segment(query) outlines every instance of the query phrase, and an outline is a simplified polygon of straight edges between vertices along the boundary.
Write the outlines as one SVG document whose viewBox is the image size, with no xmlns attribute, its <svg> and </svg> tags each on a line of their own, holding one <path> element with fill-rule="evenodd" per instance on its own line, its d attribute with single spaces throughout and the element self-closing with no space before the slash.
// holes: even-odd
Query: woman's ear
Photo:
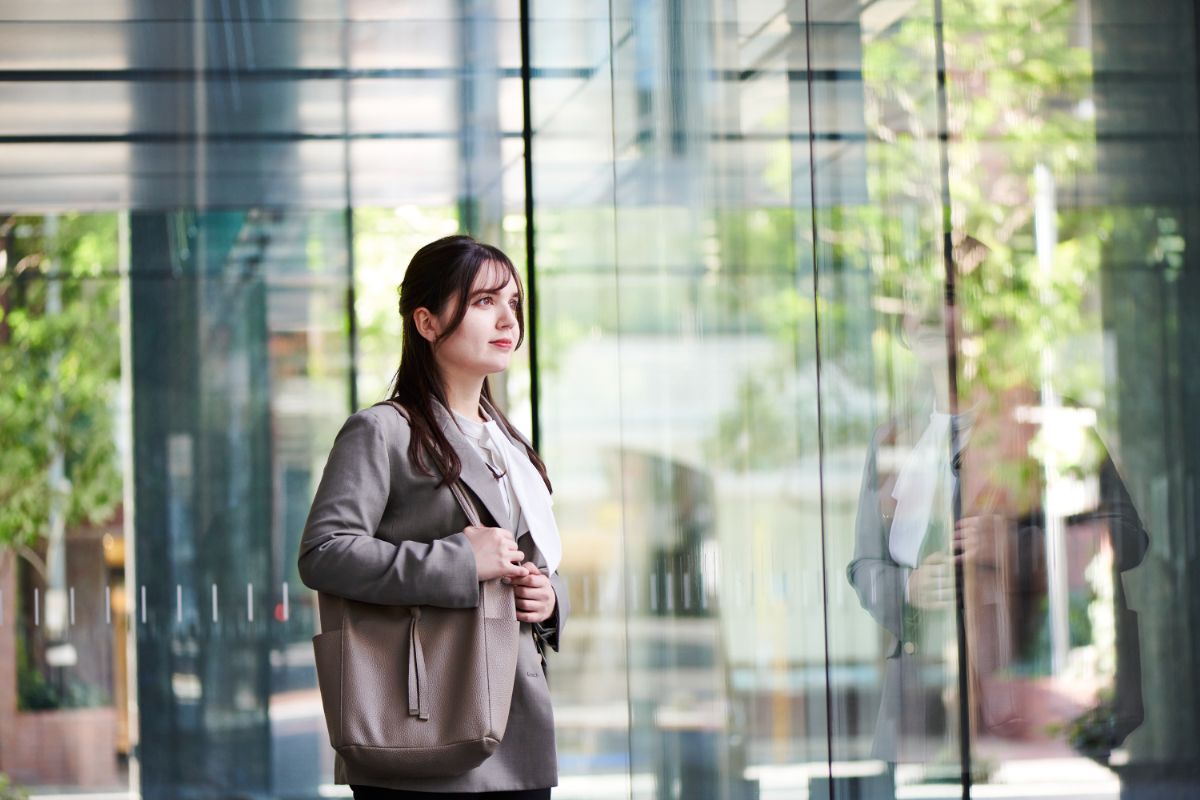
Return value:
<svg viewBox="0 0 1200 800">
<path fill-rule="evenodd" d="M 440 333 L 440 324 L 436 316 L 427 309 L 422 307 L 415 310 L 413 314 L 413 320 L 416 328 L 422 337 L 432 344 L 435 343 Z"/>
</svg>

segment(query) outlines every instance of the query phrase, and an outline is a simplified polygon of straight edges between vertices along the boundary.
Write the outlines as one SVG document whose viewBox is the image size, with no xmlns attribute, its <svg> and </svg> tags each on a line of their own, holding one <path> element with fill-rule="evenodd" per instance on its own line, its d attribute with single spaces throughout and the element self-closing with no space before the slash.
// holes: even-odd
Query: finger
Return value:
<svg viewBox="0 0 1200 800">
<path fill-rule="evenodd" d="M 509 564 L 509 566 L 518 571 L 511 574 L 506 574 L 502 579 L 502 583 L 507 585 L 522 586 L 526 576 L 523 568 L 515 564 Z"/>
<path fill-rule="evenodd" d="M 524 568 L 514 563 L 506 563 L 504 566 L 503 576 L 511 580 L 522 578 L 526 575 Z"/>
</svg>

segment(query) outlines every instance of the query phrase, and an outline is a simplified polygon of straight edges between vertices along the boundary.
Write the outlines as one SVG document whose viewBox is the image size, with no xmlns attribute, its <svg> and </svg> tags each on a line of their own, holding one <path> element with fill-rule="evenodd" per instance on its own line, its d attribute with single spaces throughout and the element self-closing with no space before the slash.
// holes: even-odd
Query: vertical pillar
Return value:
<svg viewBox="0 0 1200 800">
<path fill-rule="evenodd" d="M 1149 550 L 1139 567 L 1121 574 L 1121 586 L 1137 623 L 1118 626 L 1118 684 L 1124 664 L 1140 664 L 1140 680 L 1125 691 L 1140 691 L 1145 710 L 1144 721 L 1125 741 L 1130 761 L 1120 769 L 1124 798 L 1189 797 L 1200 785 L 1200 690 L 1194 678 L 1200 666 L 1200 508 L 1196 501 L 1196 477 L 1200 472 L 1200 426 L 1193 411 L 1200 402 L 1200 371 L 1193 346 L 1200 334 L 1200 262 L 1195 251 L 1200 239 L 1200 141 L 1196 10 L 1191 0 L 1157 0 L 1134 6 L 1114 0 L 1092 0 L 1099 171 L 1104 204 L 1112 207 L 1115 225 L 1102 256 L 1104 323 L 1115 365 L 1116 426 L 1120 440 L 1120 465 L 1150 535 Z"/>
</svg>

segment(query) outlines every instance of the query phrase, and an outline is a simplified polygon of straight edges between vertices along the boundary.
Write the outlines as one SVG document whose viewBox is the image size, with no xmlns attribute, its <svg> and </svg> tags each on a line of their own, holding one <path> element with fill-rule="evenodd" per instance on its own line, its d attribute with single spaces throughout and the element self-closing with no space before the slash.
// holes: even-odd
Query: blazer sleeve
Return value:
<svg viewBox="0 0 1200 800">
<path fill-rule="evenodd" d="M 1130 570 L 1141 564 L 1149 547 L 1149 536 L 1142 520 L 1110 454 L 1104 449 L 1099 474 L 1100 502 L 1096 516 L 1107 519 L 1115 557 L 1115 564 L 1118 571 L 1123 572 Z"/>
<path fill-rule="evenodd" d="M 570 612 L 570 602 L 565 582 L 557 571 L 549 576 L 556 599 L 555 609 L 549 618 L 539 623 L 534 624 L 535 629 L 546 644 L 557 652 L 560 646 L 560 638 L 567 618 Z"/>
<path fill-rule="evenodd" d="M 876 453 L 880 444 L 878 435 L 872 443 L 862 479 L 855 523 L 855 545 L 854 556 L 847 569 L 847 576 L 859 599 L 861 605 L 877 622 L 898 640 L 902 638 L 904 613 L 907 604 L 906 585 L 911 570 L 895 561 L 888 552 L 888 528 L 879 511 L 879 479 L 876 462 Z"/>
<path fill-rule="evenodd" d="M 337 434 L 308 516 L 299 549 L 298 568 L 302 583 L 313 589 L 359 601 L 387 605 L 429 605 L 453 608 L 466 608 L 478 605 L 479 587 L 474 555 L 464 532 L 430 542 L 405 541 L 397 545 L 375 536 L 392 488 L 392 471 L 387 439 L 381 421 L 367 409 L 351 416 Z"/>
</svg>

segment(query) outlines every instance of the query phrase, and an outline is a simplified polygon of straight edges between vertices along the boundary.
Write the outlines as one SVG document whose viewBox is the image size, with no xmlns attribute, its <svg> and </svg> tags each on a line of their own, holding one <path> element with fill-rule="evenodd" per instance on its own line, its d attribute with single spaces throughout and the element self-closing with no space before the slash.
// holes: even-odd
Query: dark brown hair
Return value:
<svg viewBox="0 0 1200 800">
<path fill-rule="evenodd" d="M 446 438 L 435 416 L 433 401 L 449 407 L 434 354 L 436 347 L 457 330 L 466 314 L 475 281 L 481 271 L 491 263 L 504 267 L 505 274 L 500 284 L 485 291 L 499 291 L 511 276 L 518 288 L 517 322 L 519 331 L 516 348 L 524 339 L 524 319 L 521 305 L 524 295 L 520 278 L 511 260 L 499 249 L 464 235 L 453 235 L 431 242 L 416 252 L 408 266 L 400 287 L 399 311 L 403 324 L 401 361 L 394 378 L 389 398 L 404 407 L 408 413 L 412 434 L 409 447 L 409 459 L 420 473 L 432 476 L 431 465 L 448 485 L 461 475 L 461 460 Z M 509 421 L 493 401 L 488 380 L 485 376 L 481 393 L 496 411 L 496 420 L 515 440 L 522 444 L 530 460 L 552 492 L 545 465 L 530 443 Z M 423 308 L 440 317 L 452 301 L 457 301 L 453 316 L 434 344 L 427 341 L 417 329 L 414 317 L 416 309 Z"/>
</svg>

